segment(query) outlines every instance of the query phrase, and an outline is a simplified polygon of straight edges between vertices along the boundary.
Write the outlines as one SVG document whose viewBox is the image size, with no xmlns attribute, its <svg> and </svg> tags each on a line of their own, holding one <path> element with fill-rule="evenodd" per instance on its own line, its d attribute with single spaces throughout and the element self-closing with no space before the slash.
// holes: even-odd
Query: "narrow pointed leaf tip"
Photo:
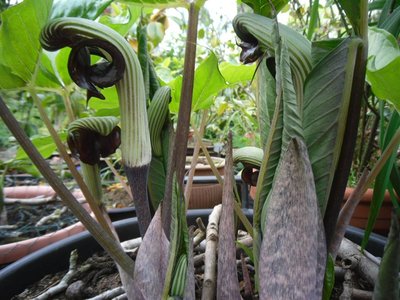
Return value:
<svg viewBox="0 0 400 300">
<path fill-rule="evenodd" d="M 89 118 L 80 119 L 71 123 L 68 128 L 68 133 L 67 142 L 72 154 L 78 157 L 84 163 L 92 165 L 99 163 L 101 157 L 106 157 L 114 153 L 121 143 L 121 130 L 117 125 L 119 121 L 116 117 L 91 117 Z"/>
</svg>

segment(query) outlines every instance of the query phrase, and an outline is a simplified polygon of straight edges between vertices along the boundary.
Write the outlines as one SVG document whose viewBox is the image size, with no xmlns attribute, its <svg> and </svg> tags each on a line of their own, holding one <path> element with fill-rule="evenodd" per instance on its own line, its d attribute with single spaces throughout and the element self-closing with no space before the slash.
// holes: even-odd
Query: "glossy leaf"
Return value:
<svg viewBox="0 0 400 300">
<path fill-rule="evenodd" d="M 351 86 L 353 75 L 356 55 L 360 40 L 356 39 L 348 39 L 343 42 L 317 65 L 308 76 L 305 86 L 303 113 L 303 124 L 305 139 L 308 149 L 310 158 L 312 165 L 319 204 L 322 214 L 324 214 L 333 178 L 340 152 L 343 140 L 344 129 L 351 92 Z"/>
<path fill-rule="evenodd" d="M 398 71 L 400 68 L 400 49 L 394 36 L 382 29 L 374 28 L 370 28 L 369 33 L 369 42 L 367 72 L 367 80 L 371 85 L 373 91 L 376 96 L 382 99 L 390 101 L 396 107 L 399 112 L 400 108 L 400 86 L 398 83 Z"/>
<path fill-rule="evenodd" d="M 145 14 L 152 12 L 147 9 L 144 9 L 140 7 L 132 5 L 125 7 L 118 7 L 116 2 L 111 3 L 111 7 L 116 6 L 118 13 L 115 15 L 102 14 L 98 19 L 99 22 L 111 28 L 123 36 L 126 36 L 133 25 L 138 19 L 142 13 Z"/>
<path fill-rule="evenodd" d="M 1 16 L 2 21 L 0 29 L 0 89 L 7 89 L 22 87 L 31 82 L 35 74 L 41 48 L 39 38 L 41 30 L 49 18 L 52 2 L 51 0 L 37 1 L 31 0 L 27 0 L 4 11 Z"/>
<path fill-rule="evenodd" d="M 255 70 L 256 70 L 256 65 L 237 65 L 227 62 L 222 62 L 219 66 L 220 71 L 226 82 L 230 85 L 247 82 L 251 80 L 253 78 Z"/>
<path fill-rule="evenodd" d="M 268 17 L 273 17 L 274 12 L 273 9 L 268 1 L 256 0 L 243 0 L 242 2 L 250 6 L 254 11 L 254 13 Z M 287 0 L 272 0 L 271 2 L 274 7 L 274 8 L 278 13 L 289 1 Z"/>
<path fill-rule="evenodd" d="M 33 144 L 39 152 L 44 158 L 46 158 L 50 157 L 53 153 L 57 151 L 57 148 L 51 136 L 41 136 L 37 137 L 33 137 L 31 140 Z M 17 160 L 21 160 L 28 159 L 28 158 L 27 154 L 23 151 L 23 149 L 19 147 L 16 154 L 15 159 Z M 61 141 L 65 142 L 66 140 L 67 134 L 65 133 L 60 133 L 59 136 L 61 140 Z"/>
<path fill-rule="evenodd" d="M 87 19 L 95 20 L 109 5 L 113 1 L 111 0 L 54 0 L 51 16 L 52 19 L 62 17 L 81 17 Z"/>
<path fill-rule="evenodd" d="M 322 220 L 319 211 L 311 167 L 305 144 L 299 139 L 293 139 L 284 153 L 275 178 L 269 201 L 263 238 L 261 247 L 259 268 L 260 272 L 260 299 L 321 299 L 322 295 L 323 283 L 321 271 L 325 269 L 326 259 L 315 259 L 320 255 L 326 255 L 326 244 L 320 242 L 323 238 Z"/>
<path fill-rule="evenodd" d="M 213 102 L 213 97 L 223 89 L 227 87 L 225 80 L 218 67 L 218 60 L 215 54 L 212 52 L 197 68 L 195 72 L 192 106 L 192 110 L 196 111 L 200 109 L 205 109 L 211 106 Z M 174 81 L 169 83 L 172 90 L 172 100 L 170 106 L 170 110 L 175 113 L 178 111 L 182 85 L 182 77 L 178 76 Z"/>
</svg>

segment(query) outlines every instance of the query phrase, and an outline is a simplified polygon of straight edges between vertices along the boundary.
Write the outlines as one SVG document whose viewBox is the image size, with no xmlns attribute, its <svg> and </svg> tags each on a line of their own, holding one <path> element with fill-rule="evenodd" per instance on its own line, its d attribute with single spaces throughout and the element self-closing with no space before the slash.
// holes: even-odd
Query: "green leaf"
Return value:
<svg viewBox="0 0 400 300">
<path fill-rule="evenodd" d="M 236 243 L 237 246 L 241 249 L 242 249 L 252 262 L 254 262 L 254 256 L 251 248 L 242 243 L 237 240 Z"/>
<path fill-rule="evenodd" d="M 208 108 L 212 105 L 214 96 L 228 86 L 218 67 L 218 61 L 216 55 L 212 52 L 198 67 L 195 72 L 192 106 L 192 110 L 195 111 Z M 170 111 L 175 113 L 178 112 L 182 83 L 182 77 L 177 77 L 174 81 L 169 84 L 172 90 L 172 100 L 170 106 Z"/>
<path fill-rule="evenodd" d="M 101 92 L 105 96 L 106 100 L 94 99 L 91 101 L 89 101 L 89 108 L 93 109 L 97 111 L 106 110 L 111 110 L 118 109 L 119 107 L 119 100 L 117 92 L 115 86 L 111 86 L 113 87 L 103 89 Z"/>
<path fill-rule="evenodd" d="M 282 138 L 282 151 L 286 151 L 286 147 L 293 138 L 303 138 L 303 130 L 300 118 L 300 109 L 299 105 L 296 101 L 296 93 L 293 86 L 292 75 L 290 67 L 290 61 L 288 51 L 286 44 L 282 42 L 281 50 L 280 63 L 280 67 L 278 70 L 282 73 L 279 77 L 277 73 L 277 85 L 278 83 L 278 77 L 282 84 L 283 112 L 283 121 L 284 127 Z"/>
<path fill-rule="evenodd" d="M 3 12 L 1 16 L 0 39 L 0 76 L 1 80 L 0 85 L 0 89 L 18 88 L 24 86 L 32 80 L 39 57 L 41 48 L 39 40 L 39 36 L 42 29 L 48 19 L 52 3 L 51 0 L 36 1 L 34 0 L 28 0 L 11 7 Z"/>
<path fill-rule="evenodd" d="M 219 66 L 220 71 L 226 82 L 230 85 L 231 85 L 239 83 L 245 83 L 249 81 L 253 78 L 256 68 L 256 64 L 250 65 L 238 65 L 227 62 L 222 62 Z"/>
<path fill-rule="evenodd" d="M 374 28 L 370 28 L 369 33 L 369 42 L 367 70 L 366 78 L 370 84 L 375 95 L 379 98 L 390 101 L 400 112 L 400 86 L 398 83 L 398 71 L 400 68 L 400 49 L 394 36 L 382 29 Z"/>
<path fill-rule="evenodd" d="M 375 286 L 374 291 L 373 299 L 380 300 L 390 299 L 395 300 L 399 300 L 399 291 L 400 293 L 399 283 L 400 255 L 400 223 L 399 216 L 393 212 L 392 215 L 391 225 L 387 243 L 384 250 L 384 254 L 381 261 L 379 269 L 378 279 Z"/>
<path fill-rule="evenodd" d="M 314 41 L 312 44 L 312 52 L 311 50 L 312 60 L 313 66 L 316 66 L 321 60 L 338 46 L 345 39 L 330 39 L 326 40 Z"/>
<path fill-rule="evenodd" d="M 314 32 L 317 26 L 317 24 L 319 17 L 318 9 L 319 7 L 319 0 L 314 0 L 313 2 L 312 0 L 312 5 L 310 18 L 309 25 L 307 33 L 307 38 L 310 40 L 312 40 Z"/>
<path fill-rule="evenodd" d="M 31 138 L 31 140 L 33 144 L 44 158 L 46 158 L 50 157 L 53 153 L 57 151 L 57 148 L 51 136 L 41 136 L 37 137 Z M 21 147 L 19 147 L 17 151 L 15 159 L 20 160 L 29 159 L 28 155 L 25 153 Z M 66 140 L 66 133 L 60 133 L 59 136 L 61 140 L 61 141 L 65 142 Z"/>
<path fill-rule="evenodd" d="M 384 200 L 384 195 L 388 186 L 391 172 L 396 159 L 397 153 L 398 152 L 394 151 L 384 166 L 381 171 L 375 179 L 373 195 L 370 208 L 367 225 L 365 229 L 365 233 L 361 245 L 363 249 L 366 247 L 370 234 L 372 231 L 376 220 L 379 214 L 382 204 Z M 388 126 L 384 135 L 383 145 L 380 145 L 383 152 L 384 151 L 392 138 L 399 129 L 400 125 L 400 114 L 394 111 L 391 118 Z"/>
<path fill-rule="evenodd" d="M 267 64 L 267 60 L 265 57 L 260 63 L 257 76 L 257 88 L 256 95 L 257 107 L 257 111 L 259 123 L 261 144 L 264 149 L 268 136 L 272 119 L 274 114 L 274 110 L 276 98 L 276 84 L 275 79 L 268 69 Z M 273 63 L 275 64 L 275 59 Z M 274 58 L 270 58 L 271 60 Z"/>
<path fill-rule="evenodd" d="M 123 0 L 119 2 L 135 5 L 137 5 L 145 7 L 150 7 L 160 9 L 176 7 L 188 7 L 188 1 L 184 0 Z"/>
<path fill-rule="evenodd" d="M 54 0 L 53 8 L 51 14 L 52 19 L 56 18 L 65 17 L 79 17 L 87 19 L 95 20 L 109 5 L 113 0 Z"/>
<path fill-rule="evenodd" d="M 187 277 L 187 274 L 178 273 L 176 268 L 178 259 L 180 256 L 186 254 L 187 257 L 190 257 L 189 250 L 189 238 L 188 229 L 186 221 L 185 205 L 184 204 L 183 196 L 176 181 L 176 176 L 174 172 L 172 199 L 171 227 L 170 238 L 169 258 L 168 267 L 164 284 L 163 299 L 170 294 L 173 281 L 177 280 L 181 282 Z M 183 276 L 179 278 L 175 278 L 175 276 Z"/>
<path fill-rule="evenodd" d="M 345 12 L 356 33 L 359 31 L 360 28 L 361 16 L 360 10 L 361 12 L 360 0 L 351 0 L 353 1 L 345 0 L 338 0 L 339 3 L 342 8 Z"/>
<path fill-rule="evenodd" d="M 254 11 L 254 13 L 268 17 L 273 17 L 273 11 L 269 2 L 268 1 L 256 0 L 243 0 L 242 2 L 250 6 Z M 271 2 L 277 12 L 278 12 L 290 1 L 286 0 L 272 0 Z"/>
<path fill-rule="evenodd" d="M 335 281 L 335 272 L 334 268 L 335 264 L 331 255 L 328 255 L 326 264 L 326 268 L 324 280 L 323 296 L 322 300 L 327 300 L 331 299 L 331 296 Z"/>
<path fill-rule="evenodd" d="M 165 191 L 166 180 L 168 164 L 168 160 L 170 140 L 170 131 L 172 130 L 169 125 L 164 127 L 161 134 L 162 144 L 162 156 L 156 157 L 153 153 L 149 171 L 148 190 L 150 198 L 152 204 L 154 209 L 157 209 L 159 203 L 163 200 Z"/>
<path fill-rule="evenodd" d="M 400 6 L 399 6 L 389 15 L 379 27 L 384 29 L 391 33 L 392 35 L 396 37 L 399 35 L 400 29 Z"/>
<path fill-rule="evenodd" d="M 312 165 L 317 194 L 321 213 L 324 214 L 343 140 L 345 121 L 346 120 L 351 91 L 356 55 L 358 47 L 360 44 L 360 39 L 348 39 L 343 42 L 317 65 L 308 76 L 305 86 L 303 113 L 303 126 L 305 139 Z"/>
</svg>

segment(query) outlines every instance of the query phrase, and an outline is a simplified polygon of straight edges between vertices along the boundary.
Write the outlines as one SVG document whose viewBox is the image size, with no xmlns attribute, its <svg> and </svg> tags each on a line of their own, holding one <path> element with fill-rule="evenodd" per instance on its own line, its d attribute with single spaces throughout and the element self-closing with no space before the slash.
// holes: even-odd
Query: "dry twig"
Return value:
<svg viewBox="0 0 400 300">
<path fill-rule="evenodd" d="M 209 222 L 207 227 L 206 238 L 205 262 L 204 273 L 204 278 L 202 294 L 201 300 L 214 299 L 215 295 L 216 277 L 216 264 L 217 260 L 216 258 L 217 254 L 218 234 L 218 225 L 221 213 L 221 205 L 216 205 L 213 210 L 209 217 Z"/>
<path fill-rule="evenodd" d="M 124 289 L 122 287 L 118 287 L 111 290 L 108 290 L 94 297 L 87 299 L 88 300 L 102 300 L 113 299 L 118 296 L 125 295 Z"/>
<path fill-rule="evenodd" d="M 59 293 L 67 289 L 68 286 L 72 278 L 75 274 L 77 271 L 77 263 L 78 255 L 77 250 L 73 250 L 71 253 L 70 258 L 70 263 L 68 272 L 67 272 L 58 284 L 50 288 L 42 294 L 35 298 L 33 299 L 36 300 L 42 300 L 49 299 Z"/>
</svg>

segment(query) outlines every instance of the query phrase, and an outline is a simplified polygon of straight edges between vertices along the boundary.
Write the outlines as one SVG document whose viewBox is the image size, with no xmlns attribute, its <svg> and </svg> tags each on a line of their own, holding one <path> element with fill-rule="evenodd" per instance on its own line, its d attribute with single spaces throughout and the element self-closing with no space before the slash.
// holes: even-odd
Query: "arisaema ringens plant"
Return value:
<svg viewBox="0 0 400 300">
<path fill-rule="evenodd" d="M 323 282 L 327 253 L 323 217 L 335 212 L 329 211 L 334 194 L 345 187 L 338 186 L 339 170 L 350 169 L 350 163 L 344 164 L 344 156 L 351 156 L 354 149 L 348 148 L 351 139 L 355 138 L 354 128 L 349 128 L 351 119 L 357 116 L 364 83 L 367 40 L 367 1 L 361 1 L 352 7 L 357 11 L 357 21 L 353 35 L 327 48 L 321 43 L 312 44 L 300 34 L 268 17 L 274 16 L 274 8 L 262 15 L 252 14 L 240 14 L 232 21 L 242 49 L 241 58 L 243 62 L 259 61 L 256 92 L 262 144 L 255 156 L 243 157 L 243 151 L 238 153 L 234 159 L 244 161 L 249 167 L 243 174 L 257 182 L 257 191 L 254 207 L 254 253 L 260 297 L 291 298 L 321 299 L 323 292 Z M 258 178 L 254 178 L 248 169 L 258 165 Z M 279 274 L 286 280 L 270 280 Z M 345 9 L 350 19 L 355 20 L 352 12 Z M 304 277 L 310 284 L 304 284 Z"/>
<path fill-rule="evenodd" d="M 37 88 L 39 80 L 50 79 L 52 90 L 61 83 L 66 95 L 67 90 L 60 79 L 69 80 L 65 71 L 66 67 L 72 80 L 80 87 L 87 90 L 88 101 L 91 97 L 105 98 L 101 89 L 115 85 L 117 89 L 119 100 L 121 130 L 115 128 L 116 119 L 111 118 L 99 119 L 78 119 L 70 124 L 69 144 L 73 153 L 79 153 L 88 177 L 96 178 L 94 186 L 87 181 L 89 188 L 80 178 L 85 197 L 91 202 L 100 226 L 83 210 L 61 182 L 48 167 L 40 155 L 23 133 L 3 102 L 1 108 L 3 118 L 40 171 L 66 203 L 113 258 L 120 267 L 122 278 L 128 298 L 158 299 L 194 292 L 193 280 L 188 284 L 186 279 L 194 276 L 187 276 L 189 249 L 189 239 L 181 190 L 183 182 L 183 165 L 175 161 L 185 157 L 186 139 L 176 138 L 174 154 L 175 158 L 167 175 L 167 160 L 163 160 L 165 176 L 169 175 L 169 201 L 163 201 L 163 220 L 166 225 L 162 224 L 159 194 L 151 198 L 156 215 L 152 218 L 147 192 L 148 188 L 147 181 L 152 156 L 159 158 L 170 150 L 161 132 L 168 118 L 169 87 L 158 88 L 157 82 L 152 81 L 156 90 L 147 89 L 137 55 L 123 36 L 106 26 L 90 19 L 96 19 L 111 1 L 101 5 L 95 5 L 94 12 L 81 11 L 86 19 L 66 16 L 74 13 L 70 10 L 64 10 L 50 1 L 41 4 L 28 0 L 6 13 L 2 21 L 2 39 L 7 40 L 14 29 L 13 16 L 23 13 L 32 14 L 39 22 L 23 28 L 29 36 L 36 36 L 33 42 L 34 56 L 23 56 L 19 61 L 27 60 L 22 67 L 12 65 L 12 50 L 2 64 L 2 72 L 7 75 L 2 83 L 2 88 L 24 88 L 36 96 L 37 103 L 45 122 L 55 138 L 58 147 L 63 156 L 69 157 L 41 106 Z M 123 252 L 102 214 L 101 209 L 95 207 L 100 198 L 96 165 L 100 156 L 104 156 L 115 150 L 121 140 L 122 161 L 133 193 L 143 241 L 138 262 L 134 269 L 133 262 Z M 190 98 L 193 80 L 198 14 L 204 1 L 189 3 L 185 1 L 171 1 L 160 3 L 151 1 L 150 6 L 183 6 L 189 9 L 189 21 L 188 46 L 182 93 L 185 110 L 178 119 L 178 135 L 187 136 L 188 126 L 184 116 L 190 116 L 191 103 Z M 43 55 L 41 46 L 48 51 L 58 51 L 69 56 L 67 65 L 63 67 L 51 63 L 48 55 Z M 13 45 L 15 53 L 22 49 L 22 45 Z M 147 101 L 150 97 L 152 101 L 147 111 Z M 70 110 L 70 121 L 75 119 Z M 150 275 L 152 284 L 147 285 Z M 70 161 L 72 170 L 77 171 Z M 15 71 L 6 74 L 10 68 Z M 79 179 L 81 174 L 73 173 Z M 89 147 L 81 146 L 87 142 Z M 111 139 L 104 143 L 111 134 Z M 64 47 L 71 49 L 65 52 Z"/>
</svg>

